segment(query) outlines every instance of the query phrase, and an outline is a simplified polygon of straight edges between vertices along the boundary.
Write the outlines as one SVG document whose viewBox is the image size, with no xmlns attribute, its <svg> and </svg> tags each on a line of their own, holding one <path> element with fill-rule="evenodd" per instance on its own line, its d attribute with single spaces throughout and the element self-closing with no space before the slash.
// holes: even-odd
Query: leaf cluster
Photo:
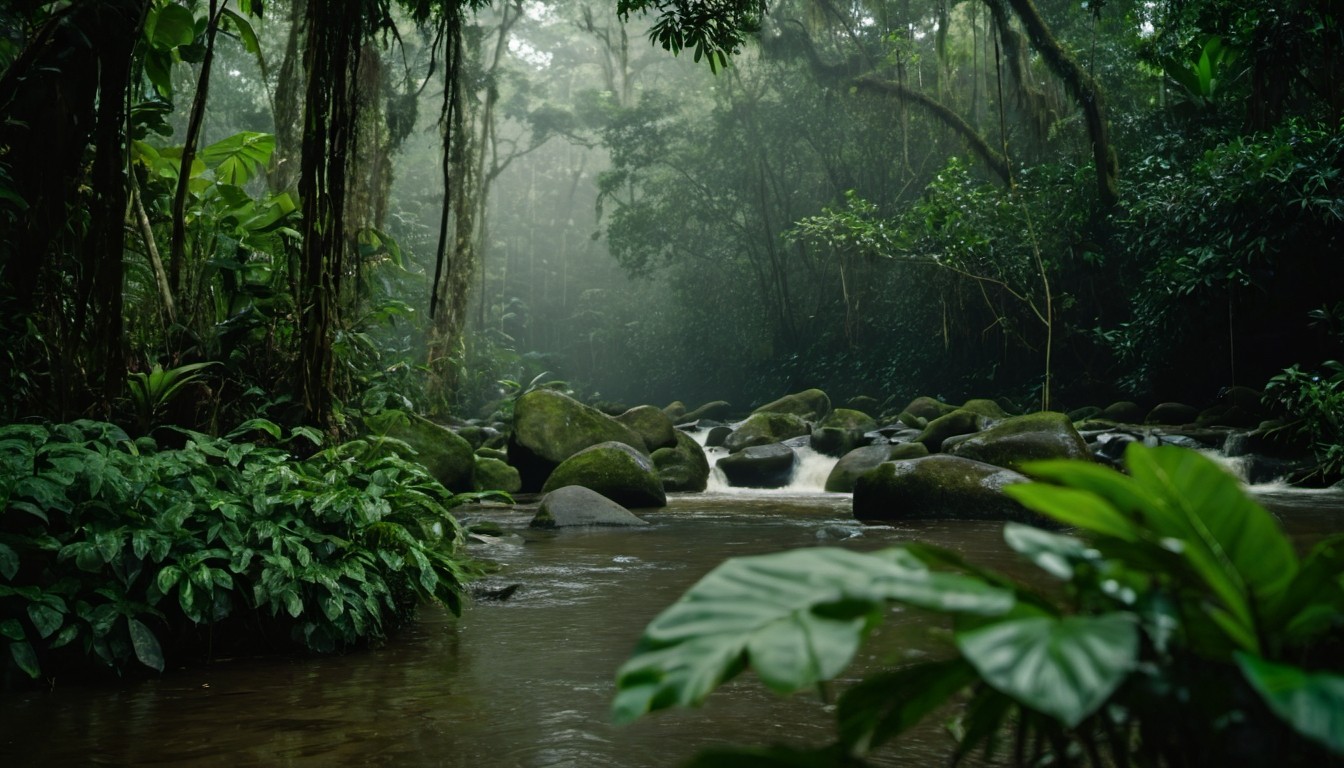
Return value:
<svg viewBox="0 0 1344 768">
<path fill-rule="evenodd" d="M 717 686 L 749 668 L 777 692 L 792 692 L 831 681 L 847 666 L 890 602 L 946 615 L 952 622 L 953 642 L 945 657 L 871 675 L 845 692 L 837 702 L 838 742 L 817 752 L 780 749 L 704 756 L 697 765 L 731 765 L 731 754 L 750 755 L 753 765 L 858 765 L 870 753 L 958 697 L 965 705 L 955 722 L 957 761 L 978 749 L 993 752 L 1007 737 L 1015 764 L 1162 765 L 1232 763 L 1339 764 L 1344 754 L 1344 680 L 1337 651 L 1344 636 L 1344 536 L 1327 539 L 1301 559 L 1268 513 L 1243 493 L 1234 478 L 1194 451 L 1133 445 L 1126 454 L 1129 476 L 1085 462 L 1043 462 L 1029 468 L 1043 482 L 1014 486 L 1007 491 L 1026 507 L 1078 530 L 1073 536 L 1016 524 L 1005 527 L 1005 542 L 1057 584 L 1029 587 L 967 563 L 953 553 L 918 544 L 866 554 L 823 547 L 726 561 L 648 625 L 633 657 L 619 670 L 613 714 L 621 722 L 662 707 L 697 705 Z"/>
</svg>

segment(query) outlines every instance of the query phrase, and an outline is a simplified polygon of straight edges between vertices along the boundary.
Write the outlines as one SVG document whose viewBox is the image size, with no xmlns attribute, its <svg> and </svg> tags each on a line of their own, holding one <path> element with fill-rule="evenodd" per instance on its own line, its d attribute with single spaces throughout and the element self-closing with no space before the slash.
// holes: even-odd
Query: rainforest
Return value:
<svg viewBox="0 0 1344 768">
<path fill-rule="evenodd" d="M 1344 102 L 1344 8 L 1331 0 L 360 0 L 0 0 L 0 758 L 8 765 L 309 763 L 505 766 L 1344 765 Z"/>
</svg>

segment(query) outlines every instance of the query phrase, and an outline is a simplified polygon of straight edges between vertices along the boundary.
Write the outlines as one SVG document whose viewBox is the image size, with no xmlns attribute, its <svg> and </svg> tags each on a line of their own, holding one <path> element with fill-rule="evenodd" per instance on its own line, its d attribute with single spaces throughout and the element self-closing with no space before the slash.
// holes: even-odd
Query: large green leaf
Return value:
<svg viewBox="0 0 1344 768">
<path fill-rule="evenodd" d="M 1073 577 L 1075 563 L 1099 560 L 1100 554 L 1095 550 L 1090 548 L 1078 538 L 1049 532 L 1031 526 L 1010 522 L 1005 525 L 1004 538 L 1009 547 L 1026 557 L 1043 570 L 1059 579 L 1068 580 Z"/>
<path fill-rule="evenodd" d="M 12 581 L 17 574 L 20 566 L 20 559 L 16 551 L 4 543 L 0 543 L 0 576 L 7 580 Z"/>
<path fill-rule="evenodd" d="M 168 52 L 185 45 L 190 45 L 195 38 L 195 20 L 190 10 L 183 6 L 174 3 L 165 5 L 152 12 L 146 22 L 146 35 L 153 48 L 161 52 Z"/>
<path fill-rule="evenodd" d="M 1005 487 L 1004 492 L 1027 508 L 1071 526 L 1118 538 L 1125 541 L 1134 541 L 1139 537 L 1134 523 L 1106 499 L 1089 490 L 1036 483 L 1025 483 Z"/>
<path fill-rule="evenodd" d="M 988 684 L 1026 706 L 1055 717 L 1071 728 L 1097 710 L 1135 666 L 1140 635 L 1131 614 L 1113 613 L 1095 616 L 1031 617 L 1001 621 L 957 634 L 956 643 L 962 654 Z"/>
<path fill-rule="evenodd" d="M 244 131 L 233 135 L 202 149 L 199 156 L 214 171 L 219 182 L 236 186 L 243 186 L 260 171 L 270 160 L 275 148 L 275 137 L 271 134 Z"/>
<path fill-rule="evenodd" d="M 903 549 L 866 554 L 833 548 L 815 548 L 725 561 L 649 624 L 633 656 L 618 672 L 618 692 L 612 708 L 616 721 L 630 721 L 644 712 L 671 706 L 697 705 L 717 686 L 750 665 L 767 685 L 781 692 L 797 690 L 834 677 L 851 661 L 868 629 L 880 618 L 882 605 L 890 599 L 942 611 L 1000 614 L 1014 605 L 1012 593 L 961 575 L 934 572 Z"/>
<path fill-rule="evenodd" d="M 1324 745 L 1337 754 L 1344 754 L 1344 676 L 1322 673 L 1310 673 L 1293 666 L 1276 664 L 1246 653 L 1236 653 L 1236 659 L 1242 673 L 1274 713 L 1299 733 Z"/>
<path fill-rule="evenodd" d="M 164 660 L 160 644 L 151 630 L 140 621 L 134 618 L 127 617 L 128 628 L 132 644 L 136 657 L 145 665 L 160 672 L 164 670 Z"/>
<path fill-rule="evenodd" d="M 963 658 L 929 662 L 870 676 L 845 692 L 838 701 L 837 716 L 841 741 L 856 752 L 862 753 L 878 747 L 901 734 L 943 704 L 955 693 L 975 681 L 975 671 Z"/>
</svg>

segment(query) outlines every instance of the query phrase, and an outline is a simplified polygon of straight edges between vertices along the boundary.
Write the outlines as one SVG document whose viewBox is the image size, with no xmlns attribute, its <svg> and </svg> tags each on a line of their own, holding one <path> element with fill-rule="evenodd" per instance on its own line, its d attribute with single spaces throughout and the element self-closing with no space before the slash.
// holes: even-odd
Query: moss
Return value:
<svg viewBox="0 0 1344 768">
<path fill-rule="evenodd" d="M 476 490 L 497 490 L 512 494 L 521 491 L 521 480 L 517 469 L 496 458 L 477 456 L 476 462 L 475 477 Z"/>
<path fill-rule="evenodd" d="M 617 421 L 625 425 L 642 438 L 648 450 L 652 451 L 657 449 L 676 445 L 675 429 L 672 420 L 661 410 L 653 406 L 644 405 L 629 409 L 616 417 Z"/>
<path fill-rule="evenodd" d="M 545 481 L 542 491 L 549 492 L 565 486 L 576 485 L 591 489 L 619 504 L 632 507 L 660 507 L 666 504 L 665 492 L 655 468 L 650 459 L 625 443 L 605 442 L 582 450 L 562 462 Z"/>
<path fill-rule="evenodd" d="M 930 421 L 921 433 L 914 439 L 918 442 L 923 443 L 932 454 L 941 450 L 943 441 L 950 437 L 973 433 L 980 429 L 984 417 L 972 411 L 959 409 L 934 419 Z"/>
<path fill-rule="evenodd" d="M 825 418 L 831 410 L 830 398 L 822 391 L 818 389 L 810 389 L 802 392 L 787 395 L 760 407 L 755 410 L 753 414 L 770 413 L 792 414 L 806 420 L 819 420 Z"/>
<path fill-rule="evenodd" d="M 1039 412 L 1031 414 L 1009 418 L 988 429 L 967 438 L 950 451 L 955 455 L 1019 471 L 1026 462 L 1047 459 L 1090 459 L 1092 454 L 1066 414 L 1054 412 Z"/>
<path fill-rule="evenodd" d="M 945 519 L 1030 520 L 1034 516 L 1001 492 L 1006 485 L 1023 482 L 1027 479 L 1014 471 L 955 456 L 936 455 L 912 460 L 884 462 L 858 478 L 855 485 L 853 506 L 855 518 L 865 521 L 887 521 L 924 518 Z"/>
<path fill-rule="evenodd" d="M 708 461 L 703 450 L 697 442 L 689 436 L 678 430 L 676 434 L 676 447 L 662 448 L 653 452 L 651 458 L 666 491 L 673 492 L 679 491 L 700 492 L 705 490 L 710 472 Z"/>
<path fill-rule="evenodd" d="M 809 434 L 808 424 L 797 415 L 786 413 L 758 412 L 747 419 L 725 439 L 724 445 L 731 453 L 750 447 L 775 443 L 791 438 Z"/>
<path fill-rule="evenodd" d="M 390 441 L 384 444 L 389 450 L 406 459 L 419 463 L 446 487 L 453 492 L 474 491 L 475 456 L 471 444 L 454 432 L 419 416 L 399 411 L 384 411 L 364 419 L 366 430 L 373 439 L 384 436 L 405 444 L 405 446 Z"/>
</svg>

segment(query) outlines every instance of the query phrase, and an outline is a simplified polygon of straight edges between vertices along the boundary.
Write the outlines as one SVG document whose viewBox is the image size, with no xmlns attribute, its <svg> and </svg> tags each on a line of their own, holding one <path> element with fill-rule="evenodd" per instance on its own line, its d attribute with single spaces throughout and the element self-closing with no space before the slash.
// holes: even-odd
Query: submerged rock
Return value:
<svg viewBox="0 0 1344 768">
<path fill-rule="evenodd" d="M 508 453 L 511 462 L 519 471 L 524 491 L 532 492 L 541 488 L 550 474 L 560 463 L 586 448 L 604 442 L 620 442 L 641 453 L 647 452 L 643 439 L 631 429 L 612 418 L 563 394 L 539 388 L 523 395 L 515 402 L 513 430 L 509 440 Z"/>
<path fill-rule="evenodd" d="M 710 472 L 708 461 L 703 450 L 695 440 L 681 431 L 676 431 L 676 447 L 661 448 L 653 452 L 651 459 L 656 469 L 665 491 L 672 492 L 685 491 L 700 492 L 705 490 Z"/>
<path fill-rule="evenodd" d="M 797 393 L 787 395 L 757 408 L 752 414 L 772 413 L 781 414 L 791 414 L 806 420 L 817 421 L 826 417 L 831 412 L 831 405 L 829 397 L 820 389 L 810 389 Z"/>
<path fill-rule="evenodd" d="M 914 519 L 1032 520 L 1034 515 L 1001 492 L 1007 485 L 1026 482 L 1027 478 L 1014 471 L 957 456 L 933 455 L 918 459 L 885 462 L 859 477 L 854 488 L 853 508 L 855 518 L 865 522 L 883 522 Z"/>
<path fill-rule="evenodd" d="M 738 487 L 775 488 L 787 486 L 792 478 L 797 458 L 793 449 L 781 443 L 750 447 L 719 460 L 717 465 L 723 472 L 729 484 Z"/>
<path fill-rule="evenodd" d="M 808 435 L 810 431 L 806 422 L 798 416 L 786 413 L 758 412 L 740 424 L 723 442 L 723 446 L 731 452 L 736 452 L 749 447 L 773 444 L 795 437 Z"/>
<path fill-rule="evenodd" d="M 577 486 L 564 486 L 551 491 L 542 499 L 537 513 L 531 523 L 531 527 L 548 528 L 587 526 L 645 526 L 648 522 L 639 518 L 619 504 L 588 488 Z"/>
<path fill-rule="evenodd" d="M 824 490 L 828 492 L 846 493 L 853 491 L 858 477 L 875 468 L 883 462 L 917 458 L 928 455 L 928 450 L 922 443 L 912 442 L 911 443 L 872 445 L 857 448 L 844 455 L 834 466 L 825 483 Z"/>
<path fill-rule="evenodd" d="M 549 476 L 541 491 L 548 492 L 566 486 L 580 486 L 593 490 L 622 505 L 633 507 L 660 507 L 666 505 L 666 495 L 657 471 L 650 458 L 628 445 L 620 442 L 610 441 L 585 448 L 562 462 Z"/>
<path fill-rule="evenodd" d="M 964 439 L 949 450 L 951 454 L 1019 471 L 1026 462 L 1048 459 L 1090 459 L 1092 455 L 1086 443 L 1065 414 L 1045 411 L 1006 419 L 994 426 Z"/>
</svg>

